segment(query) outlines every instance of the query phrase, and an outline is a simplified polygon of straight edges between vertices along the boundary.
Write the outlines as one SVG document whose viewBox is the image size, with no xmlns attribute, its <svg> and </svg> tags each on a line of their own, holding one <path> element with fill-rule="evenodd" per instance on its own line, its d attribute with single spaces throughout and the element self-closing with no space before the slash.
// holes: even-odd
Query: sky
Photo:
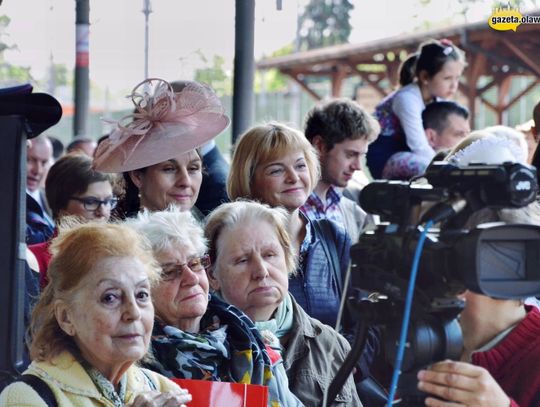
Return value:
<svg viewBox="0 0 540 407">
<path fill-rule="evenodd" d="M 149 55 L 149 76 L 170 79 L 191 79 L 195 68 L 206 66 L 201 54 L 210 62 L 214 54 L 223 56 L 231 68 L 234 55 L 234 34 L 235 0 L 151 0 Z M 144 78 L 144 29 L 143 0 L 90 0 L 90 79 L 102 90 L 107 90 L 111 95 L 125 94 Z M 75 0 L 3 0 L 0 11 L 11 18 L 7 41 L 18 46 L 18 51 L 7 51 L 6 57 L 10 63 L 31 67 L 34 78 L 44 78 L 52 56 L 55 62 L 73 68 L 75 51 Z M 351 14 L 353 29 L 350 38 L 351 43 L 366 41 L 410 32 L 424 21 L 430 21 L 434 24 L 451 16 L 459 9 L 460 0 L 432 0 L 425 6 L 418 0 L 352 0 L 355 7 Z M 281 0 L 282 10 L 277 10 L 277 0 L 257 0 L 255 24 L 255 57 L 259 59 L 295 40 L 297 13 L 308 0 Z M 490 14 L 492 1 L 475 1 L 467 16 L 469 22 L 484 18 Z M 458 24 L 465 21 L 456 15 L 452 20 Z"/>
</svg>

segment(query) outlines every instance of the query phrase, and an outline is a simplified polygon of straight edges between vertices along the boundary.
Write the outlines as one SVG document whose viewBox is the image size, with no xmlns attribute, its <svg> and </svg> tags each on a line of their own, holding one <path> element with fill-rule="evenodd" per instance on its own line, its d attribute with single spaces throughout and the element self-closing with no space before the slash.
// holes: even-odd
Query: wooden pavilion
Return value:
<svg viewBox="0 0 540 407">
<path fill-rule="evenodd" d="M 516 31 L 496 31 L 489 27 L 487 21 L 468 24 L 355 44 L 345 44 L 311 50 L 279 57 L 265 59 L 256 64 L 259 69 L 275 68 L 290 77 L 315 99 L 319 100 L 326 96 L 316 92 L 305 79 L 312 77 L 323 77 L 331 80 L 331 96 L 340 97 L 343 82 L 347 77 L 358 76 L 381 96 L 385 96 L 393 90 L 398 82 L 398 67 L 407 54 L 415 51 L 420 43 L 431 38 L 447 38 L 466 52 L 468 66 L 464 73 L 464 77 L 460 85 L 460 90 L 469 108 L 472 117 L 475 117 L 476 102 L 480 101 L 496 113 L 498 123 L 503 124 L 504 113 L 522 97 L 535 88 L 540 82 L 540 24 L 520 25 Z M 525 76 L 530 78 L 528 85 L 516 95 L 509 96 L 511 78 L 518 76 Z M 488 100 L 485 95 L 492 88 L 496 88 L 496 97 Z M 523 14 L 540 16 L 540 10 L 535 10 Z"/>
</svg>

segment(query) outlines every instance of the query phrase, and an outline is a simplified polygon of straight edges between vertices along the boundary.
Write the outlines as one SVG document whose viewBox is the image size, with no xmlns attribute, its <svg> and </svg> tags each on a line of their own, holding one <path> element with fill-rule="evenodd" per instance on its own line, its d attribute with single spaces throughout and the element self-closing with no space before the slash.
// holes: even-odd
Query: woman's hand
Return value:
<svg viewBox="0 0 540 407">
<path fill-rule="evenodd" d="M 486 369 L 465 362 L 443 361 L 433 365 L 427 370 L 421 370 L 418 374 L 419 383 L 418 388 L 422 391 L 439 397 L 448 401 L 438 400 L 429 396 L 425 402 L 426 406 L 433 407 L 465 406 L 476 407 L 509 407 L 511 403 L 510 399 L 501 388 Z"/>
<path fill-rule="evenodd" d="M 179 388 L 174 390 L 162 393 L 155 391 L 148 392 L 138 395 L 129 407 L 185 407 L 185 403 L 191 402 L 192 397 L 187 390 Z"/>
</svg>

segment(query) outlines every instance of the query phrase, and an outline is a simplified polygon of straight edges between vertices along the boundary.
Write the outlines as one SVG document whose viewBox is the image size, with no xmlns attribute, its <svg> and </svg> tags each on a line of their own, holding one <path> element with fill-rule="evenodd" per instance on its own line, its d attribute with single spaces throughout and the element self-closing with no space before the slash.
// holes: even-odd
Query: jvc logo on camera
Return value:
<svg viewBox="0 0 540 407">
<path fill-rule="evenodd" d="M 531 185 L 530 181 L 522 180 L 524 181 L 519 181 L 516 185 L 515 189 L 518 191 L 527 191 L 531 190 Z"/>
</svg>

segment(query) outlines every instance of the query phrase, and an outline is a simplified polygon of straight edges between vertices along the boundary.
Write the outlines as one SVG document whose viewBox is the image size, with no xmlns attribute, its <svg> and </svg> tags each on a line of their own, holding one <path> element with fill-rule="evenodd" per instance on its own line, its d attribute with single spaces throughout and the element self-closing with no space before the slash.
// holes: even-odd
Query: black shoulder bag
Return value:
<svg viewBox="0 0 540 407">
<path fill-rule="evenodd" d="M 26 384 L 36 391 L 43 400 L 47 405 L 49 407 L 58 407 L 57 401 L 52 391 L 47 383 L 37 376 L 28 374 L 24 374 L 14 381 L 17 382 L 22 382 Z"/>
</svg>

